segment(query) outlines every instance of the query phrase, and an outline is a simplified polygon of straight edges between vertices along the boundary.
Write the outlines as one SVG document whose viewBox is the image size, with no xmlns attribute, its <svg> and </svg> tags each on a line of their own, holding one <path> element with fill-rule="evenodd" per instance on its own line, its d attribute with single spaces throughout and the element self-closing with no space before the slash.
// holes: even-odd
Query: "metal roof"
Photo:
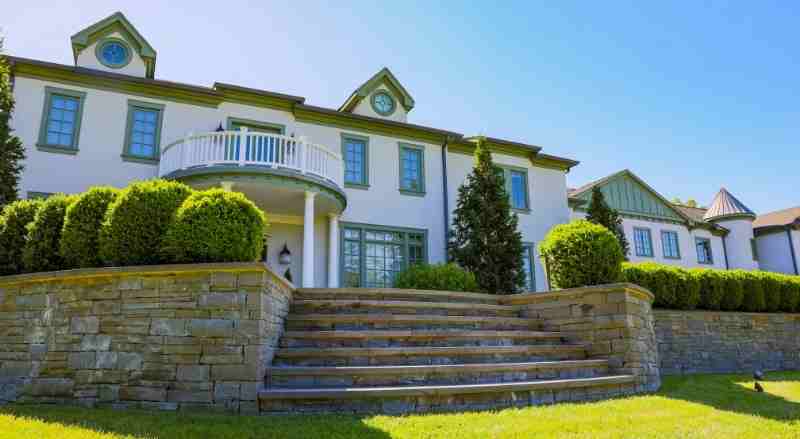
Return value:
<svg viewBox="0 0 800 439">
<path fill-rule="evenodd" d="M 743 217 L 755 218 L 756 214 L 729 192 L 725 188 L 721 188 L 702 218 L 707 221 L 712 221 L 726 218 Z"/>
</svg>

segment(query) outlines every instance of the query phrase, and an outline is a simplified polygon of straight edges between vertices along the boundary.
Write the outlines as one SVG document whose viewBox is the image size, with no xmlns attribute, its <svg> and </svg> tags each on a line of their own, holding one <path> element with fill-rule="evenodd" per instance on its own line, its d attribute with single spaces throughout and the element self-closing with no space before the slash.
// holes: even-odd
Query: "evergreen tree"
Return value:
<svg viewBox="0 0 800 439">
<path fill-rule="evenodd" d="M 467 182 L 459 188 L 459 194 L 454 216 L 449 245 L 450 259 L 468 271 L 474 273 L 481 292 L 496 294 L 508 294 L 522 290 L 525 280 L 522 257 L 523 247 L 520 233 L 517 229 L 518 220 L 517 215 L 512 213 L 502 171 L 493 164 L 490 152 L 480 140 L 475 152 L 475 167 L 467 178 Z"/>
<path fill-rule="evenodd" d="M 10 123 L 14 102 L 11 86 L 11 77 L 10 66 L 2 54 L 3 42 L 0 38 L 0 208 L 16 200 L 18 196 L 18 188 L 20 176 L 23 169 L 21 162 L 25 159 L 24 149 L 21 140 L 11 133 Z"/>
<path fill-rule="evenodd" d="M 615 234 L 621 246 L 626 259 L 629 252 L 629 245 L 625 236 L 621 218 L 618 212 L 610 207 L 606 202 L 603 194 L 598 187 L 594 187 L 592 191 L 592 197 L 587 212 L 586 220 L 603 226 Z"/>
</svg>

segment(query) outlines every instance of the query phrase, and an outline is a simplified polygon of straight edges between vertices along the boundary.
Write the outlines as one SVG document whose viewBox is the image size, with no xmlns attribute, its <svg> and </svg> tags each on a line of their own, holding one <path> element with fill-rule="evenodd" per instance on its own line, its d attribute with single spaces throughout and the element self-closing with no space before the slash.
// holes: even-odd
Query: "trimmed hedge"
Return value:
<svg viewBox="0 0 800 439">
<path fill-rule="evenodd" d="M 23 252 L 27 239 L 27 225 L 33 221 L 38 210 L 42 204 L 42 200 L 20 200 L 4 206 L 0 219 L 0 275 L 10 275 L 22 273 L 24 269 L 23 258 Z"/>
<path fill-rule="evenodd" d="M 60 254 L 64 260 L 65 268 L 86 268 L 103 266 L 104 262 L 100 256 L 99 247 L 100 231 L 104 218 L 109 206 L 116 198 L 120 192 L 118 189 L 110 187 L 94 187 L 79 196 L 76 201 L 67 208 L 60 245 Z"/>
<path fill-rule="evenodd" d="M 229 192 L 219 189 L 212 189 L 202 192 L 194 193 L 185 200 L 177 211 L 174 219 L 167 231 L 162 248 L 162 254 L 168 257 L 171 262 L 185 263 L 194 262 L 239 262 L 258 260 L 263 247 L 263 235 L 266 222 L 263 212 L 241 193 Z"/>
<path fill-rule="evenodd" d="M 76 197 L 62 194 L 56 194 L 46 199 L 36 213 L 33 221 L 27 225 L 28 237 L 23 252 L 23 264 L 25 272 L 38 272 L 59 270 L 65 268 L 64 260 L 57 250 L 60 244 L 66 211 L 70 205 L 76 201 Z"/>
<path fill-rule="evenodd" d="M 568 288 L 613 283 L 619 281 L 621 274 L 621 265 L 624 260 L 623 252 L 615 235 L 604 227 L 585 220 L 579 220 L 557 226 L 549 232 L 540 246 L 540 252 L 545 261 L 549 278 L 552 285 L 558 288 Z"/>
<path fill-rule="evenodd" d="M 110 204 L 101 228 L 100 249 L 102 258 L 111 265 L 149 265 L 163 263 L 170 261 L 160 251 L 167 230 L 181 204 L 191 195 L 192 191 L 188 186 L 177 182 L 161 180 L 152 180 L 133 184 L 126 189 Z"/>
<path fill-rule="evenodd" d="M 654 307 L 687 310 L 697 308 L 708 310 L 742 311 L 755 312 L 800 312 L 800 276 L 791 276 L 770 272 L 735 270 L 692 269 L 688 270 L 656 263 L 624 263 L 622 270 L 624 280 L 649 289 L 655 296 Z"/>
<path fill-rule="evenodd" d="M 479 288 L 474 274 L 465 270 L 453 263 L 447 264 L 419 264 L 413 265 L 397 275 L 395 284 L 396 288 L 430 290 L 478 292 Z"/>
</svg>

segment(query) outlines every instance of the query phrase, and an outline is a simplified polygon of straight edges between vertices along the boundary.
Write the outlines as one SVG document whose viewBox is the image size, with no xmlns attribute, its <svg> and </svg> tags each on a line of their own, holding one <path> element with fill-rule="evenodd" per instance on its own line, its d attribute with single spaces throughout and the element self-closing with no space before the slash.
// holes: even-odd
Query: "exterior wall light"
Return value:
<svg viewBox="0 0 800 439">
<path fill-rule="evenodd" d="M 286 243 L 285 243 L 283 248 L 279 254 L 279 263 L 283 265 L 289 265 L 291 262 L 291 253 L 288 248 Z"/>
</svg>

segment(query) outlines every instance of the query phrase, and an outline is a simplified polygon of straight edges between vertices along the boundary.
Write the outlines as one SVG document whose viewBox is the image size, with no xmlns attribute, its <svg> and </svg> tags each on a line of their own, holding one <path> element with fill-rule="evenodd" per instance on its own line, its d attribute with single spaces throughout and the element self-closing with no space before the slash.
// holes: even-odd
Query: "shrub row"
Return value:
<svg viewBox="0 0 800 439">
<path fill-rule="evenodd" d="M 6 206 L 0 214 L 0 275 L 77 268 L 176 263 L 253 261 L 258 259 L 263 242 L 263 232 L 266 222 L 263 212 L 242 194 L 214 189 L 198 192 L 180 183 L 161 180 L 153 180 L 134 184 L 123 190 L 98 186 L 80 195 L 68 196 L 59 194 L 44 200 L 21 200 Z"/>
<path fill-rule="evenodd" d="M 454 263 L 447 264 L 417 264 L 411 266 L 397 275 L 395 284 L 396 288 L 411 289 L 453 291 L 478 292 L 479 288 L 474 274 L 465 270 Z"/>
<path fill-rule="evenodd" d="M 686 269 L 654 263 L 624 263 L 622 270 L 623 279 L 649 289 L 655 296 L 654 307 L 685 310 L 696 309 L 759 312 L 800 312 L 800 277 L 760 271 L 697 269 Z"/>
</svg>

